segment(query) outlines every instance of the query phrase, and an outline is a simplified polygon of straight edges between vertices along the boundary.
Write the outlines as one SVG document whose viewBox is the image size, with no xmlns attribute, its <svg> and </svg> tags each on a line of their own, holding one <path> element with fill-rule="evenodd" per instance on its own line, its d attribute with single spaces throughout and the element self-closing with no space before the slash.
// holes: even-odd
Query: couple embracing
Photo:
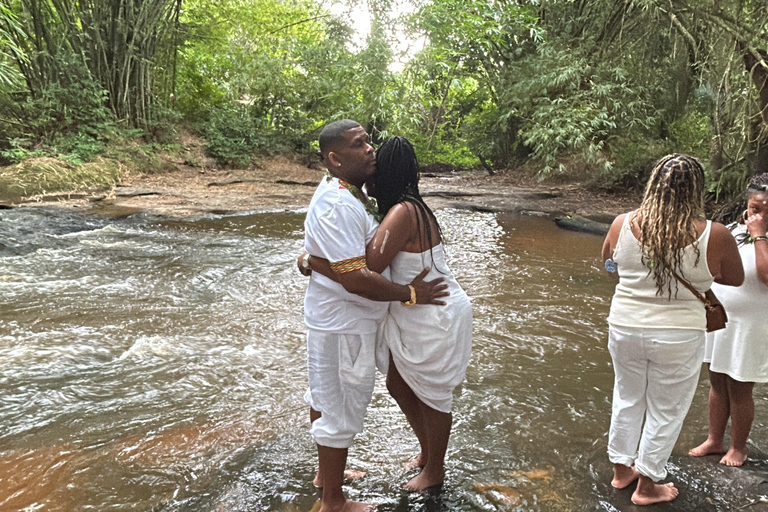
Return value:
<svg viewBox="0 0 768 512">
<path fill-rule="evenodd" d="M 320 512 L 370 510 L 373 505 L 346 500 L 342 490 L 347 454 L 356 434 L 362 430 L 365 412 L 372 397 L 376 366 L 386 375 L 387 388 L 400 407 L 418 439 L 422 450 L 412 463 L 422 471 L 404 486 L 410 491 L 426 490 L 443 484 L 444 460 L 451 428 L 452 392 L 463 381 L 471 352 L 472 316 L 469 299 L 456 281 L 446 263 L 442 245 L 442 234 L 435 216 L 422 199 L 418 189 L 418 165 L 412 145 L 402 137 L 389 138 L 375 153 L 364 128 L 356 121 L 344 120 L 328 124 L 319 135 L 320 150 L 329 174 L 320 183 L 310 203 L 305 222 L 305 254 L 299 260 L 300 270 L 311 277 L 305 297 L 309 388 L 304 398 L 310 406 L 311 433 L 318 446 L 319 468 L 314 484 L 324 489 Z"/>
</svg>

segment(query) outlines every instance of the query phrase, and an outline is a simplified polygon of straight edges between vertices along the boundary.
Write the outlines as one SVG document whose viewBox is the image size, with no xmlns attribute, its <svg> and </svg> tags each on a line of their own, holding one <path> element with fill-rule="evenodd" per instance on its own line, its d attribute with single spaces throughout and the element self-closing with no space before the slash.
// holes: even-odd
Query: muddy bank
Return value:
<svg viewBox="0 0 768 512">
<path fill-rule="evenodd" d="M 138 211 L 165 217 L 182 218 L 203 216 L 211 214 L 229 214 L 267 210 L 299 210 L 307 207 L 316 186 L 325 173 L 321 170 L 310 168 L 300 162 L 281 157 L 267 160 L 260 168 L 243 170 L 224 170 L 208 167 L 193 167 L 181 165 L 166 173 L 126 175 L 120 184 L 112 189 L 73 194 L 60 193 L 0 202 L 7 207 L 18 204 L 46 204 L 110 215 L 127 215 Z M 555 217 L 565 212 L 574 212 L 597 220 L 608 221 L 618 214 L 637 206 L 639 197 L 630 195 L 622 196 L 587 189 L 579 183 L 543 184 L 524 174 L 509 171 L 490 176 L 482 172 L 424 173 L 420 187 L 426 200 L 434 209 L 453 208 L 495 212 L 527 212 Z"/>
</svg>

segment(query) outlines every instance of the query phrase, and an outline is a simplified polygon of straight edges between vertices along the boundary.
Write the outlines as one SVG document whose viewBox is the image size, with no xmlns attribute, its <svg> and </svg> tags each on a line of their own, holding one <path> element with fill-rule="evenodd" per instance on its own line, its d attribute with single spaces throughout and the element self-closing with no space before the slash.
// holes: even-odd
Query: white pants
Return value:
<svg viewBox="0 0 768 512">
<path fill-rule="evenodd" d="M 637 328 L 610 326 L 608 347 L 613 361 L 615 376 L 611 422 L 608 445 L 609 458 L 612 463 L 633 466 L 641 474 L 657 482 L 666 478 L 666 463 L 675 445 L 695 392 L 703 359 L 705 340 L 705 331 L 686 329 Z"/>
<path fill-rule="evenodd" d="M 321 413 L 321 417 L 313 422 L 310 432 L 318 445 L 341 449 L 348 448 L 352 445 L 355 435 L 362 431 L 365 414 L 373 393 L 375 376 L 375 333 L 367 334 L 352 334 L 332 333 L 309 330 L 307 336 L 307 345 L 309 388 L 304 397 L 311 408 Z"/>
</svg>

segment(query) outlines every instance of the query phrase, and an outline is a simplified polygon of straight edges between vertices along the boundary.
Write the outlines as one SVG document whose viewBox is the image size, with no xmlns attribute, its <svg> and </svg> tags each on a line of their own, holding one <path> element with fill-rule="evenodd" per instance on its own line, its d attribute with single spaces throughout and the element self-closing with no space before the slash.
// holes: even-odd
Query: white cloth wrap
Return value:
<svg viewBox="0 0 768 512">
<path fill-rule="evenodd" d="M 375 376 L 375 334 L 350 334 L 316 331 L 309 329 L 307 336 L 307 344 L 309 388 L 303 397 L 311 408 L 321 413 L 321 417 L 313 422 L 310 431 L 318 445 L 342 449 L 352 446 L 355 435 L 362 431 L 365 414 L 373 393 Z"/>
<path fill-rule="evenodd" d="M 739 249 L 745 272 L 745 280 L 741 286 L 735 287 L 713 284 L 712 289 L 725 308 L 729 320 L 725 329 L 707 334 L 704 361 L 710 364 L 710 371 L 726 374 L 737 381 L 746 382 L 768 382 L 768 287 L 758 279 L 757 273 L 755 249 L 755 244 L 742 244 Z M 734 234 L 745 231 L 744 225 L 740 225 L 734 230 Z"/>
<path fill-rule="evenodd" d="M 423 305 L 405 306 L 397 302 L 391 303 L 388 315 L 380 331 L 381 339 L 389 349 L 396 367 L 404 380 L 422 402 L 439 412 L 450 413 L 452 406 L 454 389 L 464 380 L 471 353 L 472 339 L 472 314 L 470 300 L 446 265 L 442 244 L 421 253 L 399 252 L 390 264 L 392 282 L 408 285 L 425 267 L 431 267 L 430 273 L 425 277 L 425 282 L 443 277 L 451 295 L 444 298 L 447 305 Z M 377 365 L 384 374 L 387 370 L 385 352 L 379 351 L 377 355 Z"/>
</svg>

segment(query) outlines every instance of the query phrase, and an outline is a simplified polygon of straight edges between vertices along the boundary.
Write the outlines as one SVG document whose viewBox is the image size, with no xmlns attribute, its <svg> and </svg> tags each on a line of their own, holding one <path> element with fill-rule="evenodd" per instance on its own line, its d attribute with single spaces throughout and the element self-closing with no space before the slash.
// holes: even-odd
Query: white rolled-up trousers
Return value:
<svg viewBox="0 0 768 512">
<path fill-rule="evenodd" d="M 309 329 L 307 335 L 307 355 L 309 388 L 303 397 L 311 408 L 321 413 L 321 417 L 313 422 L 310 431 L 318 445 L 342 449 L 349 448 L 353 443 L 355 435 L 362 431 L 366 411 L 372 397 L 375 379 L 375 348 L 376 334 L 353 334 L 316 331 Z"/>
<path fill-rule="evenodd" d="M 630 467 L 634 465 L 637 472 L 657 482 L 667 477 L 666 464 L 678 438 L 696 389 L 704 355 L 705 335 L 704 330 L 623 327 L 611 325 L 609 329 L 609 349 L 613 362 L 615 375 L 611 423 L 609 432 L 608 451 L 610 462 Z"/>
</svg>

